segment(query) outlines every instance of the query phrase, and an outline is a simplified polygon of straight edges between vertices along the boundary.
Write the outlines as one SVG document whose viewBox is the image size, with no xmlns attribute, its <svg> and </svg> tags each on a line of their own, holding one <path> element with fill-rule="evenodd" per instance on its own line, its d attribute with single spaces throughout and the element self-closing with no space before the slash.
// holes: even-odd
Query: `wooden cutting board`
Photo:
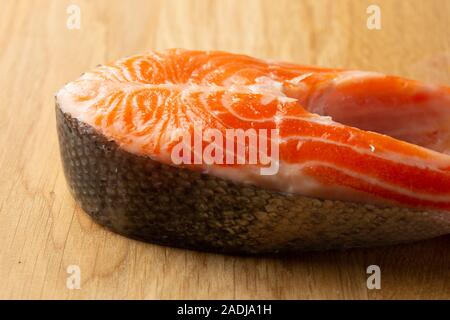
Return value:
<svg viewBox="0 0 450 320">
<path fill-rule="evenodd" d="M 80 0 L 30 1 L 2 0 L 0 6 L 0 68 L 0 109 L 0 298 L 115 298 L 202 298 L 277 299 L 328 298 L 333 299 L 450 298 L 450 236 L 415 244 L 373 249 L 360 249 L 341 252 L 311 253 L 289 258 L 237 257 L 200 253 L 140 243 L 114 234 L 94 224 L 80 209 L 69 194 L 61 168 L 56 137 L 53 93 L 66 82 L 100 63 L 147 50 L 175 47 L 223 50 L 314 65 L 372 70 L 435 82 L 450 84 L 450 40 L 448 23 L 450 0 L 377 0 L 381 15 L 381 29 L 368 29 L 367 20 L 376 11 L 366 10 L 372 1 L 356 0 L 228 1 L 142 1 Z M 378 265 L 381 271 L 381 290 L 369 290 L 366 285 L 368 265 Z M 76 275 L 79 266 L 81 289 L 68 289 L 67 278 Z M 76 17 L 79 8 L 80 30 Z"/>
</svg>

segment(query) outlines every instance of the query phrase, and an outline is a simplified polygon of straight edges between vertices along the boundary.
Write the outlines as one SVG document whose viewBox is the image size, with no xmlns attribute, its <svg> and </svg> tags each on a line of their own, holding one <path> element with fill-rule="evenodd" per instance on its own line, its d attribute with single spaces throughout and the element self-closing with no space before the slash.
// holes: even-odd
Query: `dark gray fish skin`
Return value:
<svg viewBox="0 0 450 320">
<path fill-rule="evenodd" d="M 146 157 L 134 155 L 119 148 L 115 142 L 109 141 L 90 126 L 81 122 L 62 112 L 57 104 L 56 109 L 57 125 L 60 149 L 65 175 L 74 196 L 81 206 L 95 221 L 117 233 L 143 241 L 165 245 L 198 250 L 238 254 L 275 253 L 348 248 L 353 247 L 384 245 L 412 241 L 439 236 L 450 232 L 450 220 L 447 213 L 415 210 L 396 207 L 381 207 L 357 203 L 316 199 L 294 194 L 286 194 L 250 185 L 239 184 L 192 170 L 165 165 Z"/>
</svg>

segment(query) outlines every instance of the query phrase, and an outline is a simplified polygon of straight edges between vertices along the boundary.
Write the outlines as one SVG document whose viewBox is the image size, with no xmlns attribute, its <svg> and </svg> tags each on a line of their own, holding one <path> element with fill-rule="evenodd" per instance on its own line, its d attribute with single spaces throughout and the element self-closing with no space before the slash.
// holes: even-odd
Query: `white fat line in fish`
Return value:
<svg viewBox="0 0 450 320">
<path fill-rule="evenodd" d="M 321 142 L 338 146 L 342 147 L 346 147 L 351 149 L 360 154 L 365 155 L 371 156 L 380 159 L 385 160 L 389 160 L 393 162 L 408 166 L 415 167 L 422 169 L 429 169 L 434 171 L 445 172 L 447 171 L 441 169 L 441 167 L 450 166 L 450 161 L 448 162 L 442 161 L 442 163 L 433 159 L 426 159 L 426 163 L 423 159 L 414 156 L 404 155 L 400 157 L 394 152 L 387 150 L 383 151 L 382 155 L 376 154 L 376 147 L 372 145 L 368 146 L 372 148 L 370 150 L 363 148 L 359 148 L 356 146 L 328 139 L 311 136 L 301 136 L 291 135 L 289 136 L 284 136 L 280 139 L 280 143 L 287 142 L 292 140 L 307 141 L 314 141 Z M 410 162 L 405 160 L 415 160 Z"/>
<path fill-rule="evenodd" d="M 104 112 L 102 112 L 103 119 L 102 121 L 103 127 L 107 127 L 108 117 L 116 108 L 117 106 L 116 117 L 120 119 L 122 120 L 120 121 L 114 121 L 112 127 L 114 129 L 118 132 L 122 132 L 124 125 L 123 126 L 124 117 L 124 113 L 120 112 L 122 108 L 121 107 L 125 105 L 125 101 L 127 100 L 127 95 L 123 93 L 120 94 L 116 96 L 111 96 L 110 95 L 109 100 L 105 100 L 104 99 L 106 108 Z"/>
<path fill-rule="evenodd" d="M 142 115 L 140 114 L 139 115 L 138 117 L 133 117 L 133 122 L 136 127 L 136 130 L 139 132 L 144 130 L 147 128 L 146 123 L 143 119 Z M 133 104 L 131 105 L 138 106 L 138 101 L 139 95 L 137 94 L 133 95 L 131 100 Z M 144 105 L 143 107 L 147 109 L 148 108 Z M 135 114 L 138 112 L 134 111 L 134 115 Z M 139 112 L 140 113 L 141 113 L 140 109 Z"/>
<path fill-rule="evenodd" d="M 126 83 L 126 80 L 123 74 L 119 68 L 117 67 L 102 67 L 105 71 L 101 73 L 109 76 L 111 80 L 109 81 L 114 81 L 114 80 L 121 83 Z"/>
<path fill-rule="evenodd" d="M 208 72 L 203 75 L 202 80 L 203 82 L 205 79 L 209 79 L 210 77 L 214 78 L 214 75 L 219 73 L 222 70 L 220 69 L 224 69 L 224 66 L 220 66 L 216 68 L 212 68 L 212 61 L 208 61 L 204 66 Z M 197 71 L 203 72 L 206 70 L 201 68 L 198 70 L 194 70 Z"/>
<path fill-rule="evenodd" d="M 342 127 L 346 127 L 340 123 L 333 121 L 331 117 L 327 116 L 323 116 L 312 114 L 305 114 L 305 116 L 304 117 L 298 116 L 288 116 L 284 115 L 282 116 L 282 120 L 297 120 L 311 123 L 315 123 L 327 126 L 339 127 L 344 128 Z"/>
<path fill-rule="evenodd" d="M 134 68 L 127 68 L 127 67 L 124 63 L 120 63 L 115 66 L 121 73 L 123 78 L 125 82 L 133 81 L 134 79 L 133 74 L 132 76 L 132 71 L 134 71 Z"/>
<path fill-rule="evenodd" d="M 233 75 L 224 80 L 222 83 L 224 87 L 229 87 L 233 85 L 240 85 L 244 86 L 246 84 L 247 80 L 247 78 L 243 77 L 238 74 L 233 74 Z"/>
<path fill-rule="evenodd" d="M 333 84 L 337 86 L 354 82 L 358 82 L 358 81 L 370 79 L 384 78 L 388 77 L 384 74 L 378 72 L 368 71 L 348 70 L 350 71 L 342 71 L 338 73 L 336 77 L 332 80 Z"/>
<path fill-rule="evenodd" d="M 126 76 L 123 71 L 123 68 L 117 65 L 113 65 L 115 66 L 101 66 L 100 69 L 108 74 L 113 76 L 113 78 L 117 79 L 118 82 L 123 83 L 127 82 Z"/>
<path fill-rule="evenodd" d="M 139 57 L 136 58 L 136 62 L 142 63 L 146 62 L 152 67 L 150 68 L 154 73 L 156 69 L 158 73 L 163 73 L 163 79 L 169 79 L 166 68 L 162 63 L 163 59 L 162 60 L 159 56 L 153 55 L 153 56 L 158 58 L 154 59 L 150 59 L 146 57 L 145 58 Z M 139 74 L 141 81 L 149 81 L 143 77 L 142 73 Z"/>
<path fill-rule="evenodd" d="M 166 59 L 164 55 L 165 54 L 161 54 L 156 52 L 151 52 L 149 55 L 150 57 L 155 59 L 156 60 L 160 63 L 162 64 L 162 63 L 166 61 Z M 137 55 L 138 57 L 140 56 L 138 55 Z"/>
<path fill-rule="evenodd" d="M 333 169 L 348 176 L 364 181 L 368 183 L 373 186 L 375 186 L 394 192 L 398 194 L 407 196 L 416 199 L 425 200 L 440 203 L 450 203 L 450 194 L 448 195 L 424 194 L 423 191 L 411 191 L 407 189 L 401 187 L 386 183 L 385 181 L 367 175 L 363 175 L 345 168 L 339 167 L 333 164 L 326 162 L 318 160 L 312 160 L 299 164 L 295 164 L 291 166 L 297 167 L 298 171 L 308 167 L 324 167 Z M 280 173 L 284 168 L 284 164 L 280 162 Z"/>
<path fill-rule="evenodd" d="M 148 131 L 147 135 L 148 139 L 144 139 L 144 140 L 153 141 L 154 143 L 153 144 L 155 148 L 159 144 L 159 140 L 162 133 L 162 129 L 166 124 L 167 120 L 167 116 L 164 112 L 162 118 L 155 118 L 154 115 L 151 119 L 151 122 L 146 122 L 146 126 L 150 128 L 152 128 L 152 130 Z M 164 107 L 158 105 L 156 110 L 153 111 L 153 115 L 157 113 L 158 113 L 159 109 L 163 108 Z M 135 148 L 139 148 L 139 147 L 135 142 L 134 146 Z M 145 147 L 146 146 L 142 144 L 141 149 Z M 106 130 L 109 128 L 103 128 Z M 142 140 L 142 138 L 139 139 Z"/>
<path fill-rule="evenodd" d="M 295 85 L 299 85 L 302 84 L 302 81 L 312 76 L 314 74 L 310 72 L 309 72 L 293 78 L 289 80 L 287 80 L 287 82 Z"/>
<path fill-rule="evenodd" d="M 132 68 L 130 69 L 133 69 L 134 75 L 135 78 L 140 80 L 141 81 L 145 81 L 145 80 L 142 76 L 142 71 L 141 66 L 142 60 L 136 59 L 137 60 L 133 60 L 132 64 Z"/>
</svg>

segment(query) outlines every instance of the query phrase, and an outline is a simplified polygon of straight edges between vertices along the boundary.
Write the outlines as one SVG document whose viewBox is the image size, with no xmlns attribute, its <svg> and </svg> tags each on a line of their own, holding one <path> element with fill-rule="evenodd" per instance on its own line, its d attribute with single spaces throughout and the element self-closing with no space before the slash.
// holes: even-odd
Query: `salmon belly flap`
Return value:
<svg viewBox="0 0 450 320">
<path fill-rule="evenodd" d="M 96 220 L 121 233 L 145 240 L 173 245 L 176 238 L 180 246 L 215 250 L 251 252 L 342 247 L 410 241 L 450 233 L 450 88 L 372 72 L 317 68 L 281 62 L 270 62 L 242 55 L 216 51 L 205 52 L 174 49 L 163 52 L 132 56 L 98 67 L 63 87 L 56 95 L 59 137 L 65 172 L 75 196 Z M 165 210 L 172 212 L 179 223 L 174 226 L 156 217 Z M 156 226 L 165 232 L 159 236 L 148 236 Z M 130 187 L 127 172 L 139 186 Z M 188 234 L 194 226 L 203 236 Z M 161 191 L 167 188 L 168 200 L 157 189 L 158 183 Z M 177 197 L 170 189 L 181 191 Z M 169 176 L 165 180 L 156 172 Z M 102 176 L 112 169 L 113 175 Z"/>
</svg>

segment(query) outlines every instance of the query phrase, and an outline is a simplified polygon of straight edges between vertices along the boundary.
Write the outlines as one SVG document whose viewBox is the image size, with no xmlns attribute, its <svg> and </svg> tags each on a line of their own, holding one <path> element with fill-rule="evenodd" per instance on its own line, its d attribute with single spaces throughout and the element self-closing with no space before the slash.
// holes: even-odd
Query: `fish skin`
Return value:
<svg viewBox="0 0 450 320">
<path fill-rule="evenodd" d="M 397 207 L 388 207 L 334 200 L 322 200 L 291 193 L 284 193 L 251 185 L 238 183 L 189 169 L 164 164 L 147 157 L 128 152 L 93 128 L 65 113 L 56 105 L 56 119 L 62 163 L 71 192 L 83 209 L 98 223 L 115 232 L 139 240 L 159 244 L 196 250 L 235 254 L 274 254 L 387 245 L 414 241 L 440 236 L 450 232 L 450 220 L 446 212 L 421 210 Z"/>
</svg>

